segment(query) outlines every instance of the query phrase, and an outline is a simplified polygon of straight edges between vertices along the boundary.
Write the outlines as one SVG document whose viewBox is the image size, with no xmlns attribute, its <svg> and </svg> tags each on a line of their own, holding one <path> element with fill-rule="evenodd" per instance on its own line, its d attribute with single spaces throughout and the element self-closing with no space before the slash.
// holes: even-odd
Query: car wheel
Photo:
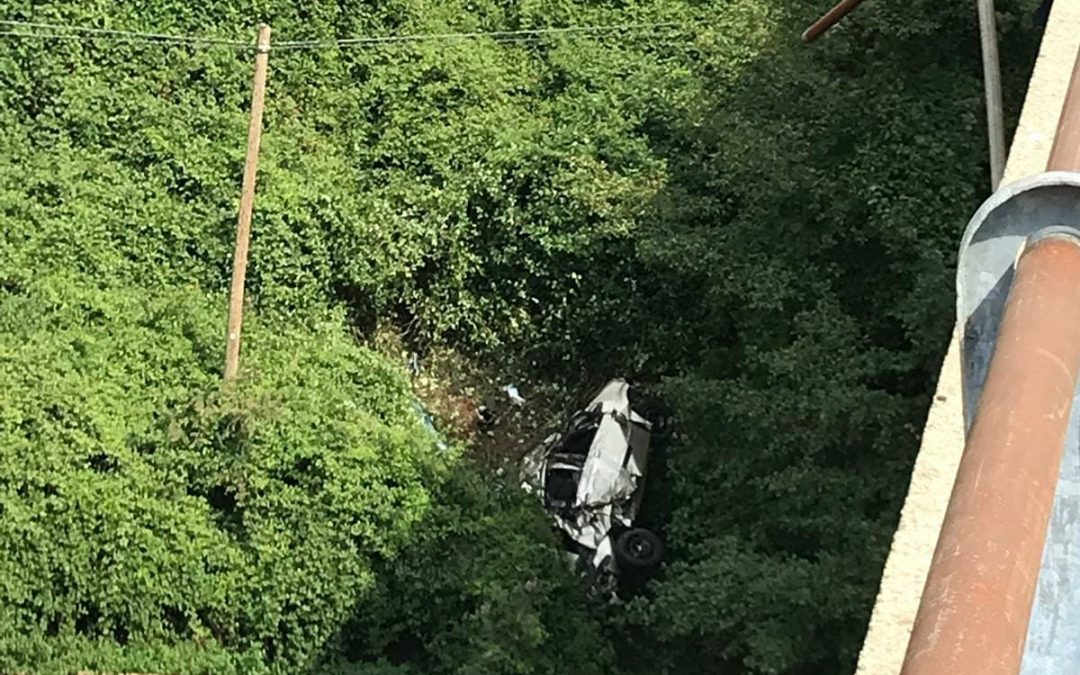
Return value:
<svg viewBox="0 0 1080 675">
<path fill-rule="evenodd" d="M 651 569 L 658 565 L 663 555 L 663 545 L 659 537 L 648 529 L 636 528 L 625 531 L 616 539 L 614 549 L 618 566 L 625 571 L 634 570 L 641 571 Z"/>
</svg>

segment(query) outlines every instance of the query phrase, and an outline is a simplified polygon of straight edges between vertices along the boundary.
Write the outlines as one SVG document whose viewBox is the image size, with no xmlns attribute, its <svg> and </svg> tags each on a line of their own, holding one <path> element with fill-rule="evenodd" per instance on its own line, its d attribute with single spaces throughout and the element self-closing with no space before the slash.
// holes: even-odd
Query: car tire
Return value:
<svg viewBox="0 0 1080 675">
<path fill-rule="evenodd" d="M 619 535 L 615 542 L 614 551 L 617 563 L 621 571 L 630 572 L 638 572 L 651 570 L 659 564 L 663 555 L 663 545 L 659 536 L 649 530 L 641 528 L 634 528 L 626 531 Z"/>
</svg>

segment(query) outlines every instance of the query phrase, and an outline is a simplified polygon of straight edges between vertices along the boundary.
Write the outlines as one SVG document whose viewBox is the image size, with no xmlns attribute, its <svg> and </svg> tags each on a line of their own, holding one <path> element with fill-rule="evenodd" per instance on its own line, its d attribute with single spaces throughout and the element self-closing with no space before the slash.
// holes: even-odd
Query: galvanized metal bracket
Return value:
<svg viewBox="0 0 1080 675">
<path fill-rule="evenodd" d="M 970 430 L 996 340 L 998 327 L 1012 281 L 1015 264 L 1027 243 L 1034 238 L 1055 234 L 1065 234 L 1080 237 L 1080 172 L 1048 172 L 1001 187 L 981 206 L 967 226 L 960 247 L 957 277 L 957 317 L 962 330 L 961 355 L 965 430 Z"/>
<path fill-rule="evenodd" d="M 1049 172 L 999 188 L 980 208 L 969 223 L 961 242 L 957 278 L 957 312 L 962 331 L 961 352 L 965 431 L 970 430 L 989 366 L 1016 264 L 1026 245 L 1037 239 L 1055 234 L 1080 235 L 1080 172 Z M 1080 661 L 1080 641 L 1074 639 L 1080 629 L 1080 551 L 1075 550 L 1080 537 L 1080 417 L 1079 394 L 1074 394 L 1065 446 L 1024 649 L 1020 675 L 1065 675 L 1073 672 Z"/>
</svg>

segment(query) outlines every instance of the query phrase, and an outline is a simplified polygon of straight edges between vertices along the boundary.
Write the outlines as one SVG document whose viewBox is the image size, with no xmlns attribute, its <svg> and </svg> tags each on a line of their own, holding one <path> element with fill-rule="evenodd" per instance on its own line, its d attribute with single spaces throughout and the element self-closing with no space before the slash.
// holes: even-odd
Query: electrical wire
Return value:
<svg viewBox="0 0 1080 675">
<path fill-rule="evenodd" d="M 96 42 L 104 39 L 110 40 L 110 44 L 122 44 L 146 46 L 170 47 L 209 48 L 224 48 L 239 51 L 255 51 L 255 45 L 234 45 L 210 44 L 195 42 L 170 42 L 159 40 L 142 39 L 133 37 L 117 38 L 109 38 L 102 36 L 92 36 L 80 34 L 65 34 L 36 32 L 32 33 L 11 31 L 0 31 L 0 39 L 16 39 L 50 41 L 69 41 Z"/>
<path fill-rule="evenodd" d="M 684 41 L 691 38 L 686 32 L 674 33 L 599 34 L 577 35 L 566 35 L 569 40 L 594 41 L 601 42 L 615 38 L 621 43 L 640 42 L 668 43 L 676 41 Z M 544 35 L 522 35 L 518 36 L 507 36 L 491 38 L 491 42 L 501 45 L 538 46 L 551 43 Z M 382 41 L 374 43 L 352 43 L 340 46 L 341 48 L 384 49 L 400 49 L 424 44 L 424 41 L 399 41 L 393 42 Z M 285 47 L 286 50 L 293 49 L 307 50 L 312 48 Z"/>
<path fill-rule="evenodd" d="M 81 39 L 85 40 L 106 39 L 126 42 L 226 47 L 240 49 L 255 49 L 252 43 L 215 38 L 112 29 L 82 26 L 74 26 L 52 23 L 9 20 L 0 20 L 0 25 L 10 27 L 17 30 L 0 31 L 0 36 L 39 39 Z"/>
<path fill-rule="evenodd" d="M 87 36 L 75 34 L 56 34 L 34 33 L 30 33 L 14 31 L 0 31 L 0 37 L 30 38 L 43 39 L 71 39 L 82 40 Z"/>
<path fill-rule="evenodd" d="M 659 30 L 680 27 L 676 22 L 580 26 L 528 29 L 508 31 L 485 31 L 364 37 L 333 40 L 299 40 L 274 42 L 272 46 L 274 50 L 384 47 L 429 42 L 448 42 L 478 39 L 490 39 L 499 43 L 537 44 L 547 37 L 558 36 L 574 39 L 673 39 Z M 51 40 L 112 40 L 126 43 L 180 45 L 196 47 L 221 47 L 244 50 L 255 49 L 255 44 L 225 39 L 68 25 L 43 22 L 0 20 L 0 26 L 8 26 L 16 30 L 0 30 L 0 38 Z"/>
<path fill-rule="evenodd" d="M 565 36 L 614 33 L 639 30 L 677 27 L 681 25 L 672 21 L 652 23 L 626 24 L 527 29 L 508 31 L 484 31 L 430 34 L 410 34 L 394 36 L 381 36 L 341 39 L 337 40 L 279 41 L 274 44 L 274 49 L 311 49 L 345 47 L 365 47 L 387 44 L 429 41 L 451 41 L 487 38 L 496 39 L 526 37 L 543 37 L 557 35 Z"/>
</svg>

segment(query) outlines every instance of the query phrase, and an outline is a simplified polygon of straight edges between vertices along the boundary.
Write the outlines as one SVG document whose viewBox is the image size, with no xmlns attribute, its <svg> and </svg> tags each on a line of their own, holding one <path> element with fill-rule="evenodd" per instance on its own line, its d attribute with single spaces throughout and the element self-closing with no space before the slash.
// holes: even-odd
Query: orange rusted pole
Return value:
<svg viewBox="0 0 1080 675">
<path fill-rule="evenodd" d="M 1015 675 L 1019 672 L 1080 364 L 1080 241 L 1070 235 L 1050 235 L 1029 246 L 1018 262 L 985 383 L 958 472 L 908 648 L 901 675 Z"/>
<path fill-rule="evenodd" d="M 834 7 L 806 30 L 802 35 L 802 40 L 807 43 L 812 42 L 857 8 L 864 0 L 841 0 L 841 2 Z"/>
<path fill-rule="evenodd" d="M 1080 241 L 1074 233 L 1044 235 L 1023 251 L 1018 261 L 985 382 L 968 437 L 907 650 L 901 675 L 1017 675 L 1020 669 L 1080 366 Z M 1080 171 L 1080 57 L 1078 53 L 1047 169 Z"/>
</svg>

